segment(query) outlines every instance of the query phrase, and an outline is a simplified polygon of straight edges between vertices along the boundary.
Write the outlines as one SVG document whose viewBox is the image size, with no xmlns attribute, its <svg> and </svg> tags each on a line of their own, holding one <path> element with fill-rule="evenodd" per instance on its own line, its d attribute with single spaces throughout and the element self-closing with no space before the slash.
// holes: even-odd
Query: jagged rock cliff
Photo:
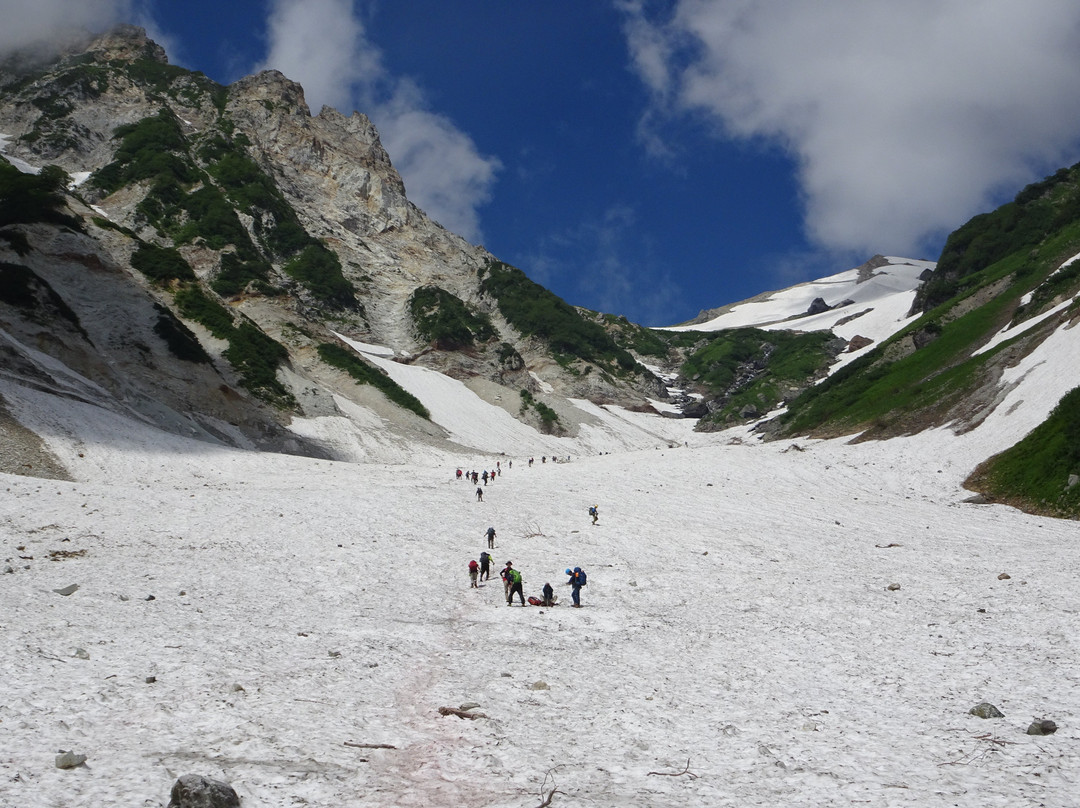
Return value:
<svg viewBox="0 0 1080 808">
<path fill-rule="evenodd" d="M 6 357 L 0 375 L 12 382 L 95 400 L 174 431 L 225 442 L 318 454 L 328 450 L 284 430 L 295 416 L 349 416 L 349 401 L 375 408 L 387 424 L 441 440 L 445 433 L 426 419 L 422 402 L 411 401 L 338 335 L 467 382 L 479 394 L 541 430 L 572 435 L 586 415 L 569 413 L 568 396 L 644 408 L 647 398 L 665 398 L 664 385 L 590 323 L 575 322 L 576 312 L 489 254 L 438 225 L 412 204 L 370 120 L 356 111 L 350 117 L 328 107 L 311 116 L 301 86 L 272 70 L 221 87 L 204 76 L 169 64 L 164 51 L 136 27 L 122 26 L 46 60 L 17 53 L 0 65 L 0 122 L 6 170 L 59 166 L 75 181 L 70 189 L 37 187 L 26 193 L 56 195 L 46 220 L 17 215 L 0 220 L 0 255 L 7 289 L 0 310 Z M 587 354 L 536 322 L 520 301 L 542 298 L 576 329 L 589 326 Z M 519 398 L 525 389 L 548 410 Z M 13 285 L 33 290 L 30 296 L 9 293 Z M 49 306 L 70 312 L 58 320 Z"/>
</svg>

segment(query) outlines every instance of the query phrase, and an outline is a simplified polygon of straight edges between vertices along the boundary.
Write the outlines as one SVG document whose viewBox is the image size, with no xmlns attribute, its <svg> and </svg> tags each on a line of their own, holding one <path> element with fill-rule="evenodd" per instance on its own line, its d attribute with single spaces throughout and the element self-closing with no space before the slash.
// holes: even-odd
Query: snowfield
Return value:
<svg viewBox="0 0 1080 808">
<path fill-rule="evenodd" d="M 762 444 L 742 430 L 607 454 L 574 451 L 569 462 L 540 462 L 549 439 L 499 428 L 498 452 L 453 456 L 415 446 L 407 462 L 354 464 L 223 449 L 157 433 L 91 406 L 3 387 L 20 418 L 39 427 L 78 483 L 3 475 L 0 532 L 9 573 L 0 575 L 0 733 L 0 806 L 15 808 L 97 805 L 165 806 L 176 777 L 195 772 L 230 782 L 247 806 L 537 806 L 747 806 L 1063 806 L 1075 804 L 1080 775 L 1080 663 L 1078 637 L 1080 547 L 1076 523 L 1031 517 L 1005 507 L 967 504 L 960 483 L 976 462 L 1011 443 L 1055 403 L 1075 346 L 1074 329 L 1016 371 L 1015 388 L 982 427 L 960 438 L 944 431 L 880 443 L 796 441 Z M 508 559 L 524 573 L 526 597 L 550 581 L 564 602 L 553 608 L 506 606 L 497 572 Z M 498 531 L 493 579 L 470 591 L 465 565 L 483 549 L 489 524 Z M 563 569 L 580 565 L 590 573 L 581 609 L 571 609 Z M 502 469 L 477 503 L 473 484 L 455 480 L 455 469 L 495 469 Z M 85 766 L 63 771 L 53 763 L 61 749 L 88 757 Z M 1047 717 L 1061 728 L 1051 737 L 1025 735 L 1029 723 Z M 431 385 L 443 412 L 465 388 Z M 967 712 L 984 700 L 1006 715 L 985 721 Z M 438 713 L 473 703 L 474 720 Z M 654 416 L 657 433 L 690 425 Z M 592 527 L 586 507 L 597 503 L 601 520 Z M 631 423 L 627 434 L 640 441 L 645 424 Z"/>
<path fill-rule="evenodd" d="M 692 422 L 573 401 L 580 433 L 572 439 L 541 436 L 457 381 L 388 360 L 380 347 L 356 344 L 429 407 L 434 425 L 411 438 L 356 403 L 348 415 L 294 421 L 296 433 L 322 439 L 356 464 L 234 450 L 164 434 L 100 408 L 0 381 L 0 394 L 17 419 L 42 436 L 76 483 L 0 474 L 0 535 L 6 572 L 0 575 L 0 807 L 21 808 L 97 805 L 165 806 L 176 777 L 199 773 L 231 783 L 247 806 L 739 806 L 1073 806 L 1080 791 L 1080 544 L 1077 523 L 1029 516 L 1006 507 L 971 504 L 961 482 L 979 462 L 1023 438 L 1074 384 L 1080 329 L 1062 328 L 1004 376 L 1001 401 L 979 427 L 959 437 L 944 429 L 886 442 L 790 441 L 762 444 L 749 430 L 695 434 Z M 555 608 L 506 606 L 497 571 L 510 559 L 524 574 L 526 597 L 550 581 L 562 598 Z M 466 564 L 485 548 L 488 525 L 498 532 L 493 579 L 470 590 Z M 571 609 L 563 570 L 578 565 L 590 573 L 581 609 Z M 882 295 L 866 322 L 894 329 L 904 309 Z M 501 471 L 476 500 L 475 485 L 455 478 L 456 469 Z M 61 770 L 54 763 L 61 750 L 87 756 L 84 766 Z M 1005 717 L 982 720 L 968 711 L 986 700 Z M 1027 736 L 1029 723 L 1056 721 L 1056 735 Z"/>
</svg>

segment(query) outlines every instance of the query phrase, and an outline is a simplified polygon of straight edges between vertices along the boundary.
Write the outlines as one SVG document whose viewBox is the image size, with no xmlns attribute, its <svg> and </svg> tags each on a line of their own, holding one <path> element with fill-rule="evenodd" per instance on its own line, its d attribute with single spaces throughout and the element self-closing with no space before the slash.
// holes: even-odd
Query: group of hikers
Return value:
<svg viewBox="0 0 1080 808">
<path fill-rule="evenodd" d="M 471 588 L 479 588 L 480 581 L 489 581 L 493 559 L 488 550 L 495 549 L 496 529 L 492 526 L 486 529 L 487 549 L 480 553 L 479 560 L 469 560 L 468 567 Z M 520 570 L 514 567 L 510 560 L 500 572 L 507 604 L 511 606 L 516 592 L 522 606 L 527 605 L 523 590 L 523 579 Z M 580 566 L 564 570 L 568 578 L 565 583 L 571 587 L 572 607 L 581 608 L 580 592 L 587 582 L 587 576 Z M 458 480 L 464 479 L 475 484 L 481 479 L 485 485 L 502 473 L 501 461 L 497 461 L 495 470 L 479 473 L 475 471 L 465 472 L 458 467 L 455 475 Z M 527 600 L 530 605 L 551 607 L 557 604 L 558 599 L 550 583 L 544 583 L 541 597 L 530 596 Z M 588 510 L 593 525 L 598 524 L 598 505 L 591 505 Z M 478 501 L 483 501 L 483 487 L 477 485 L 476 496 Z M 530 457 L 528 461 L 530 467 L 535 461 Z M 512 469 L 512 461 L 508 461 L 507 467 Z M 541 461 L 546 463 L 548 457 L 544 456 Z M 552 461 L 559 462 L 558 458 L 552 457 Z"/>
<path fill-rule="evenodd" d="M 514 594 L 518 596 L 521 606 L 526 606 L 526 599 L 523 593 L 523 579 L 521 571 L 513 566 L 513 561 L 507 561 L 500 574 L 504 587 L 504 594 L 508 606 L 512 605 Z M 479 588 L 479 581 L 489 581 L 492 558 L 488 551 L 482 551 L 479 562 L 471 559 L 468 566 L 471 584 L 470 588 Z M 580 591 L 587 583 L 587 575 L 581 567 L 566 568 L 565 573 L 568 577 L 566 584 L 571 587 L 572 607 L 581 608 Z M 557 604 L 558 599 L 550 582 L 544 584 L 541 597 L 529 596 L 528 601 L 529 605 L 553 607 Z M 495 529 L 488 528 L 492 535 Z"/>
<path fill-rule="evenodd" d="M 474 484 L 478 484 L 481 480 L 486 487 L 489 481 L 493 481 L 497 476 L 501 476 L 502 468 L 501 461 L 497 461 L 495 469 L 491 470 L 484 469 L 481 473 L 474 470 L 466 472 L 459 468 L 456 471 L 456 479 L 469 481 Z M 483 502 L 483 487 L 477 485 L 475 493 L 477 501 Z M 512 468 L 512 460 L 508 462 L 508 468 Z"/>
</svg>

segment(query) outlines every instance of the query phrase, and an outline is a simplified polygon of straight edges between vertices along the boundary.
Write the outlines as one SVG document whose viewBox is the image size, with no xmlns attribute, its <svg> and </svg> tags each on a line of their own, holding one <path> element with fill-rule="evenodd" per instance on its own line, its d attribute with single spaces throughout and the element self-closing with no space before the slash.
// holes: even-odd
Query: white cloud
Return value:
<svg viewBox="0 0 1080 808">
<path fill-rule="evenodd" d="M 834 0 L 760 2 L 756 0 L 678 0 L 670 17 L 658 20 L 645 2 L 624 2 L 626 33 L 637 72 L 656 98 L 647 120 L 655 127 L 658 113 L 702 113 L 717 124 L 721 136 L 777 142 L 798 159 L 809 238 L 827 248 L 911 253 L 993 203 L 995 193 L 1015 188 L 1076 158 L 1080 136 L 1080 6 L 1067 0 L 1040 0 L 1021 4 L 1008 0 Z"/>
<path fill-rule="evenodd" d="M 495 157 L 481 155 L 472 139 L 445 116 L 429 110 L 421 90 L 409 79 L 392 76 L 383 64 L 381 52 L 369 39 L 352 0 L 274 0 L 268 22 L 268 55 L 261 68 L 275 68 L 302 85 L 313 110 L 327 104 L 347 113 L 357 106 L 373 120 L 397 170 L 404 179 L 410 200 L 447 228 L 472 241 L 482 240 L 479 209 L 489 201 L 501 162 Z"/>
<path fill-rule="evenodd" d="M 28 49 L 44 49 L 60 45 L 86 31 L 99 32 L 124 19 L 130 14 L 132 6 L 131 0 L 36 0 L 29 2 L 22 0 L 0 0 L 0 53 Z"/>
</svg>

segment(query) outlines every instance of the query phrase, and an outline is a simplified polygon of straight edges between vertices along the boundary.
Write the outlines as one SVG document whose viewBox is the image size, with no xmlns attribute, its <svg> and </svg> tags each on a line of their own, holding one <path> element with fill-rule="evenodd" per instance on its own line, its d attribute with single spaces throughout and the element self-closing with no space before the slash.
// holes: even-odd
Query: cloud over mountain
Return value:
<svg viewBox="0 0 1080 808">
<path fill-rule="evenodd" d="M 0 0 L 0 54 L 15 49 L 47 47 L 86 30 L 97 31 L 123 19 L 132 12 L 133 6 L 131 0 L 81 0 L 77 3 L 70 0 L 36 0 L 32 3 L 22 2 L 18 0 Z"/>
<path fill-rule="evenodd" d="M 717 128 L 717 136 L 777 143 L 797 159 L 808 237 L 829 249 L 890 250 L 911 254 L 994 202 L 994 195 L 1077 159 L 1080 149 L 1080 6 L 1056 0 L 1017 4 L 1001 0 L 916 0 L 904 3 L 821 0 L 816 3 L 679 0 L 670 15 L 659 16 L 649 3 L 622 2 L 634 67 L 655 98 L 645 126 L 658 127 L 666 115 L 700 115 Z"/>
</svg>

